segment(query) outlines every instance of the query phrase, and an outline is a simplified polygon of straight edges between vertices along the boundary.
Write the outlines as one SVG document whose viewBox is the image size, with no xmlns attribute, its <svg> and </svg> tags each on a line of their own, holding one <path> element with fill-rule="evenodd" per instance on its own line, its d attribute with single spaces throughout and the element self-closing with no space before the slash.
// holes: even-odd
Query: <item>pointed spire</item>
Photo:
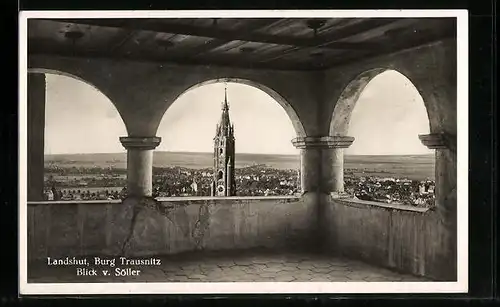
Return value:
<svg viewBox="0 0 500 307">
<path fill-rule="evenodd" d="M 227 102 L 227 83 L 225 83 L 225 102 Z"/>
<path fill-rule="evenodd" d="M 223 106 L 223 110 L 226 111 L 229 109 L 228 103 L 227 100 L 227 82 L 225 82 L 225 94 Z"/>
<path fill-rule="evenodd" d="M 227 98 L 227 84 L 225 87 L 225 95 L 224 100 L 222 103 L 222 112 L 220 120 L 216 130 L 217 135 L 222 136 L 227 136 L 232 133 L 232 127 L 231 122 L 229 116 L 229 108 Z"/>
</svg>

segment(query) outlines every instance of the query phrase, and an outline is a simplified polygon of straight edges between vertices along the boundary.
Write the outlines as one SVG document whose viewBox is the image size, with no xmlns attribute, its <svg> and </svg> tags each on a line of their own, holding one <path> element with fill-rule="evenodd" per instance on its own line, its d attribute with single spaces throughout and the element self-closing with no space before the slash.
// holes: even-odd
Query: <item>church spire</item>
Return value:
<svg viewBox="0 0 500 307">
<path fill-rule="evenodd" d="M 229 108 L 227 98 L 227 83 L 225 86 L 225 91 L 224 100 L 222 103 L 222 112 L 221 116 L 217 130 L 218 131 L 218 135 L 225 136 L 231 136 L 232 134 L 232 130 L 231 123 L 229 115 Z"/>
<path fill-rule="evenodd" d="M 225 83 L 225 94 L 222 110 L 227 112 L 229 108 L 227 100 L 227 83 Z"/>
<path fill-rule="evenodd" d="M 217 132 L 214 141 L 214 164 L 213 181 L 211 187 L 211 196 L 234 196 L 236 191 L 234 166 L 235 150 L 234 127 L 229 118 L 229 108 L 227 96 L 227 84 L 225 83 L 224 101 L 222 103 L 222 112 L 220 120 L 217 126 Z"/>
</svg>

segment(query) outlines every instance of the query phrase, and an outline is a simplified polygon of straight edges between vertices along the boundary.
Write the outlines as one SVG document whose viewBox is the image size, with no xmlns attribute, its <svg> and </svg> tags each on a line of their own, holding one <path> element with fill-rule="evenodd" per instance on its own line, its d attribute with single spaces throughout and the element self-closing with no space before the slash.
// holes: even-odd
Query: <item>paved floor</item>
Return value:
<svg viewBox="0 0 500 307">
<path fill-rule="evenodd" d="M 96 267 L 91 262 L 86 270 L 96 269 L 98 276 L 77 276 L 76 266 L 56 267 L 49 267 L 46 262 L 31 263 L 28 270 L 29 274 L 28 282 L 33 283 L 61 282 L 65 283 L 112 282 L 307 282 L 390 281 L 429 281 L 419 277 L 400 274 L 390 270 L 369 265 L 365 263 L 348 259 L 297 253 L 280 254 L 258 253 L 245 252 L 234 255 L 220 254 L 184 255 L 165 257 L 154 257 L 161 261 L 161 265 L 155 266 L 121 266 L 118 258 L 115 267 L 104 266 Z M 115 269 L 119 267 L 128 270 L 128 274 L 133 270 L 140 270 L 137 276 L 115 276 Z M 103 276 L 102 270 L 109 270 L 109 276 Z M 141 259 L 149 259 L 148 256 Z"/>
</svg>

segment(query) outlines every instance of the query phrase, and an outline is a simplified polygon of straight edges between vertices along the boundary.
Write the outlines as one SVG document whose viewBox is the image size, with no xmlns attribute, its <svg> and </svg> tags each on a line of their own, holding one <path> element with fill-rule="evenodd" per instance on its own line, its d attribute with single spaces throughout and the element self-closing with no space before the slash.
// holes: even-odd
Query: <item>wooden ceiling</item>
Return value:
<svg viewBox="0 0 500 307">
<path fill-rule="evenodd" d="M 231 19 L 227 18 L 171 18 L 167 19 L 28 19 L 28 54 L 50 54 L 77 57 L 89 57 L 185 64 L 230 66 L 287 70 L 312 70 L 323 69 L 377 55 L 413 47 L 449 37 L 456 37 L 456 18 L 346 18 L 312 19 L 290 18 L 281 19 L 271 18 L 252 19 L 248 18 Z"/>
</svg>

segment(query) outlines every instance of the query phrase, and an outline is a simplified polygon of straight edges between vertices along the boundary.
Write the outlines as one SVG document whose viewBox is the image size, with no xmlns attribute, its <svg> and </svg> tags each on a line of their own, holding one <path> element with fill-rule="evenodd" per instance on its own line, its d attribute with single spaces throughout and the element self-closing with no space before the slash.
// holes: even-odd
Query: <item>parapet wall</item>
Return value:
<svg viewBox="0 0 500 307">
<path fill-rule="evenodd" d="M 118 201 L 68 202 L 45 202 L 29 203 L 27 208 L 28 236 L 28 256 L 30 260 L 50 257 L 66 257 L 101 254 L 110 255 L 139 256 L 171 254 L 195 250 L 217 250 L 259 248 L 301 248 L 310 243 L 311 231 L 316 222 L 315 204 L 293 197 L 259 197 L 197 198 L 172 198 L 137 201 L 129 200 L 122 202 Z"/>
<path fill-rule="evenodd" d="M 372 264 L 439 280 L 456 281 L 456 262 L 451 257 L 451 250 L 446 229 L 439 221 L 438 216 L 434 210 L 384 204 L 357 200 L 328 198 L 319 217 L 316 202 L 304 195 L 300 197 L 276 197 L 176 198 L 136 201 L 43 202 L 29 203 L 27 208 L 28 236 L 28 258 L 32 260 L 53 257 L 100 255 L 125 256 L 145 256 L 173 254 L 198 250 L 239 250 L 255 248 L 312 250 L 321 246 L 321 239 L 329 253 L 360 259 Z M 325 227 L 318 228 L 321 219 Z"/>
<path fill-rule="evenodd" d="M 331 252 L 353 258 L 357 258 L 373 264 L 386 267 L 407 273 L 424 276 L 439 280 L 456 281 L 456 261 L 450 257 L 450 248 L 447 244 L 447 234 L 445 228 L 439 223 L 436 212 L 430 209 L 388 204 L 348 199 L 337 199 L 331 198 L 325 209 L 325 222 L 327 230 L 327 249 Z"/>
</svg>

